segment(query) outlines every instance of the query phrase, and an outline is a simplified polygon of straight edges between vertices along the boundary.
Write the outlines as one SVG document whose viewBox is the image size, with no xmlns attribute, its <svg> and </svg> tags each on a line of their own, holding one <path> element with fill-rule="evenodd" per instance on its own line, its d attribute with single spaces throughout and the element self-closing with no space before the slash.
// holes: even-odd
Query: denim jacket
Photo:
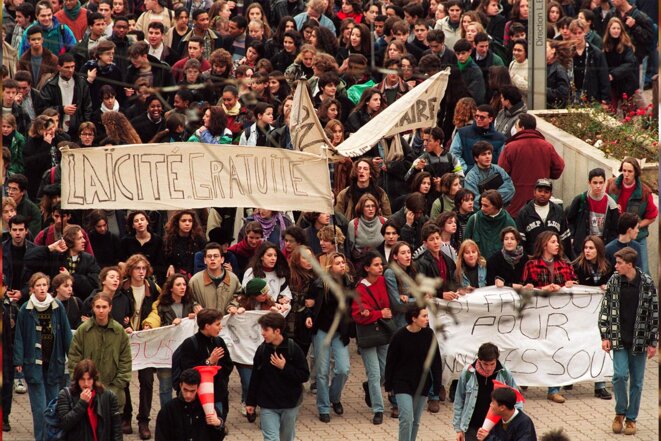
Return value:
<svg viewBox="0 0 661 441">
<path fill-rule="evenodd" d="M 481 288 L 487 286 L 487 269 L 486 265 L 478 265 L 478 287 L 473 288 Z M 466 273 L 464 271 L 462 274 L 461 287 L 468 287 L 472 285 Z"/>
<path fill-rule="evenodd" d="M 47 380 L 43 378 L 42 371 L 41 334 L 37 329 L 39 322 L 38 316 L 31 299 L 27 301 L 21 308 L 18 314 L 15 331 L 14 352 L 13 366 L 22 366 L 26 381 L 30 384 L 41 384 Z M 48 374 L 48 383 L 56 384 L 64 373 L 65 357 L 68 352 L 72 339 L 72 334 L 66 312 L 61 302 L 54 298 L 51 304 L 52 312 L 52 328 L 54 339 Z"/>
<path fill-rule="evenodd" d="M 454 412 L 452 424 L 455 432 L 466 432 L 468 428 L 477 401 L 478 389 L 477 377 L 475 367 L 475 363 L 465 366 L 460 375 L 455 395 L 454 406 Z M 515 381 L 510 372 L 497 361 L 496 373 L 497 371 L 496 380 L 517 389 Z M 515 407 L 522 409 L 522 403 L 516 403 Z"/>
</svg>

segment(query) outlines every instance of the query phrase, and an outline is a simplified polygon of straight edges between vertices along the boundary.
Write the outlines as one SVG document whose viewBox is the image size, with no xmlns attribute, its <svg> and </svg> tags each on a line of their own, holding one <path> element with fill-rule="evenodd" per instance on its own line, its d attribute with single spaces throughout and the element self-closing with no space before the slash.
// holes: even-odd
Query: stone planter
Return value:
<svg viewBox="0 0 661 441">
<path fill-rule="evenodd" d="M 565 168 L 561 178 L 554 183 L 554 196 L 563 200 L 566 208 L 576 195 L 585 191 L 588 185 L 587 178 L 589 170 L 600 167 L 606 170 L 607 175 L 615 176 L 619 175 L 620 161 L 611 157 L 607 158 L 604 152 L 549 123 L 544 117 L 555 115 L 559 113 L 567 113 L 567 110 L 542 110 L 529 112 L 537 117 L 537 128 L 554 147 L 558 153 L 565 161 Z M 650 235 L 648 239 L 648 246 L 649 266 L 654 279 L 658 281 L 657 271 L 659 260 L 658 248 L 659 238 L 658 221 L 649 226 Z M 659 164 L 647 162 L 642 164 L 643 178 L 646 182 L 659 182 Z M 659 205 L 658 194 L 654 194 L 655 204 Z"/>
</svg>

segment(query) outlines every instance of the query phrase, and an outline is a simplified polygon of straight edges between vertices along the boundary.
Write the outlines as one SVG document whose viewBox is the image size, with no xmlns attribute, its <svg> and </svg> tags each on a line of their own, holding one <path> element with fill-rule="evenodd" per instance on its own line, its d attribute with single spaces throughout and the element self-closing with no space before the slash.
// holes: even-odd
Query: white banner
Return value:
<svg viewBox="0 0 661 441">
<path fill-rule="evenodd" d="M 174 210 L 183 208 L 228 207 L 259 207 L 275 210 L 332 211 L 332 200 L 327 160 L 312 154 L 276 148 L 219 145 L 179 142 L 180 143 L 133 145 L 62 150 L 62 207 L 69 209 L 129 209 Z"/>
<path fill-rule="evenodd" d="M 263 315 L 271 311 L 247 311 L 242 314 L 226 315 L 221 322 L 223 326 L 220 335 L 227 345 L 234 363 L 252 365 L 255 353 L 259 345 L 263 342 L 263 338 L 261 334 L 261 328 L 257 321 Z"/>
<path fill-rule="evenodd" d="M 290 124 L 291 140 L 294 150 L 312 153 L 319 156 L 322 156 L 322 147 L 331 145 L 318 118 L 307 87 L 305 80 L 299 80 L 294 95 L 293 103 L 290 118 Z"/>
<path fill-rule="evenodd" d="M 132 355 L 132 370 L 135 371 L 148 367 L 163 368 L 171 368 L 172 358 L 172 354 L 185 339 L 195 334 L 198 328 L 195 319 L 189 319 L 187 318 L 182 320 L 180 324 L 175 326 L 173 325 L 147 330 L 135 332 L 129 335 L 129 339 Z"/>
<path fill-rule="evenodd" d="M 429 78 L 389 106 L 347 139 L 336 148 L 338 153 L 345 156 L 356 157 L 366 152 L 385 137 L 389 137 L 404 132 L 425 127 L 432 127 L 436 125 L 436 116 L 447 86 L 450 71 L 449 68 Z"/>
<path fill-rule="evenodd" d="M 430 327 L 439 322 L 445 326 L 445 335 L 436 333 L 443 358 L 443 380 L 445 384 L 458 377 L 464 366 L 474 361 L 480 344 L 491 342 L 500 348 L 500 360 L 513 374 L 518 385 L 531 386 L 561 386 L 587 381 L 593 382 L 610 380 L 613 374 L 612 356 L 601 349 L 601 340 L 597 322 L 603 295 L 599 288 L 580 286 L 573 287 L 570 294 L 564 289 L 547 297 L 534 297 L 519 316 L 520 297 L 513 289 L 491 287 L 479 289 L 455 301 L 447 302 L 439 300 L 454 312 L 457 322 L 446 312 L 441 312 L 435 317 L 430 317 Z"/>
</svg>

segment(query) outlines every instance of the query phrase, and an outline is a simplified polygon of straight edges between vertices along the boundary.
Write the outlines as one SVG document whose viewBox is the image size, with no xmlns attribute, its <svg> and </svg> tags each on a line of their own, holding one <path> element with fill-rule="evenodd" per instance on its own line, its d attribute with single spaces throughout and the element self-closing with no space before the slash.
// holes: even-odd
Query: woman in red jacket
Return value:
<svg viewBox="0 0 661 441">
<path fill-rule="evenodd" d="M 358 326 L 372 324 L 382 319 L 391 320 L 392 316 L 387 288 L 383 274 L 383 266 L 382 257 L 374 251 L 369 251 L 364 258 L 362 266 L 364 277 L 357 285 L 356 290 L 359 297 L 352 305 L 352 315 Z M 361 346 L 361 355 L 366 371 L 368 381 L 363 383 L 366 403 L 371 406 L 374 414 L 373 419 L 373 424 L 377 425 L 382 423 L 384 406 L 381 388 L 384 380 L 385 366 L 388 344 L 365 348 Z"/>
</svg>

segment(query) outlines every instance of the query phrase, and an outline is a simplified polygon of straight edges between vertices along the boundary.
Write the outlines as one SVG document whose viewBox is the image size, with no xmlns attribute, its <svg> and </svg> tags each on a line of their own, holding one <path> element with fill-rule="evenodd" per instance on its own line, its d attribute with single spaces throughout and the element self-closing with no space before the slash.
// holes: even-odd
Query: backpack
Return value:
<svg viewBox="0 0 661 441">
<path fill-rule="evenodd" d="M 58 397 L 54 397 L 48 404 L 44 412 L 44 424 L 45 428 L 44 435 L 44 441 L 60 441 L 65 439 L 66 433 L 61 427 L 61 422 L 57 412 Z M 69 388 L 65 387 L 64 389 L 66 393 L 67 398 L 71 403 L 71 396 Z"/>
<path fill-rule="evenodd" d="M 181 365 L 181 351 L 182 347 L 186 340 L 183 341 L 177 348 L 173 353 L 172 357 L 171 370 L 172 386 L 176 393 L 179 391 L 179 379 L 182 372 Z M 196 337 L 192 336 L 187 339 L 192 339 L 194 347 L 197 352 L 198 347 L 198 343 Z"/>
</svg>

